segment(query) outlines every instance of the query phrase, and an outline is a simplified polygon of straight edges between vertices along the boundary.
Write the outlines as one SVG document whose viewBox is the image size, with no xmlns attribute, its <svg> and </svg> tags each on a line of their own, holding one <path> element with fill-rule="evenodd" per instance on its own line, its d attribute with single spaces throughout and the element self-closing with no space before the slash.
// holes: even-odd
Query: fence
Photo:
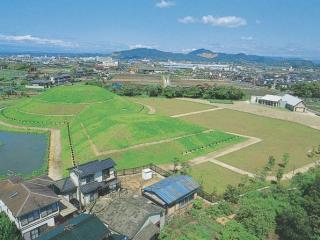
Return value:
<svg viewBox="0 0 320 240">
<path fill-rule="evenodd" d="M 153 164 L 147 164 L 139 167 L 126 169 L 118 170 L 117 171 L 117 176 L 122 176 L 138 174 L 144 169 L 149 168 L 155 172 L 161 175 L 162 176 L 167 177 L 174 174 L 170 171 L 167 171 Z"/>
<path fill-rule="evenodd" d="M 124 176 L 137 174 L 141 173 L 142 170 L 148 168 L 159 174 L 164 177 L 168 177 L 174 174 L 174 172 L 165 170 L 159 167 L 154 164 L 149 164 L 138 167 L 126 169 L 118 170 L 117 172 L 117 176 Z M 213 203 L 220 199 L 215 195 L 214 194 L 210 194 L 201 189 L 199 189 L 198 192 L 198 196 L 212 203 Z"/>
</svg>

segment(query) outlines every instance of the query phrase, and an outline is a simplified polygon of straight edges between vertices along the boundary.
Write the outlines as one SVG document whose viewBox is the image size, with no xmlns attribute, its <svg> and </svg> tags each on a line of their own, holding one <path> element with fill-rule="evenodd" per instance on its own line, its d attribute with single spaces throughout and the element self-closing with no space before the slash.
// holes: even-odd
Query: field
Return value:
<svg viewBox="0 0 320 240">
<path fill-rule="evenodd" d="M 157 114 L 166 115 L 171 116 L 169 115 L 174 115 L 198 111 L 210 109 L 215 107 L 213 106 L 206 105 L 199 103 L 195 103 L 191 102 L 186 104 L 182 104 L 181 100 L 174 99 L 160 98 L 150 98 L 146 97 L 144 98 L 128 98 L 133 101 L 134 101 L 151 106 L 154 108 Z"/>
<path fill-rule="evenodd" d="M 245 176 L 235 173 L 229 170 L 209 162 L 207 162 L 194 166 L 191 170 L 191 174 L 198 182 L 202 184 L 203 189 L 208 192 L 215 192 L 219 194 L 222 194 L 228 185 L 237 185 Z"/>
<path fill-rule="evenodd" d="M 7 69 L 4 69 L 0 70 L 0 82 L 2 81 L 6 82 L 11 80 L 17 78 L 23 77 L 27 72 L 26 71 L 16 70 Z"/>
<path fill-rule="evenodd" d="M 83 163 L 91 160 L 112 157 L 116 160 L 119 169 L 139 166 L 149 163 L 161 164 L 166 163 L 172 163 L 174 159 L 188 160 L 193 158 L 228 146 L 243 141 L 245 138 L 207 128 L 178 119 L 171 118 L 160 114 L 148 114 L 148 108 L 132 99 L 128 99 L 117 96 L 99 87 L 83 85 L 77 85 L 53 88 L 36 97 L 19 99 L 0 112 L 0 121 L 14 125 L 21 126 L 58 129 L 61 133 L 61 156 L 55 157 L 61 159 L 63 164 L 61 171 L 66 175 L 66 169 L 73 165 L 67 126 L 67 122 L 70 127 L 71 144 L 76 162 Z M 191 104 L 180 111 L 187 112 L 195 110 L 213 108 L 198 104 Z"/>
<path fill-rule="evenodd" d="M 217 158 L 217 160 L 235 167 L 254 173 L 265 165 L 270 155 L 274 155 L 279 163 L 284 153 L 289 153 L 290 157 L 287 172 L 303 166 L 312 162 L 307 156 L 307 152 L 314 147 L 320 145 L 320 131 L 301 124 L 263 116 L 255 115 L 260 114 L 266 115 L 267 108 L 260 108 L 253 114 L 234 110 L 238 105 L 232 106 L 233 109 L 225 109 L 182 117 L 182 119 L 187 121 L 204 127 L 218 129 L 225 132 L 230 132 L 260 138 L 262 141 L 245 148 L 236 151 Z M 210 191 L 215 190 L 221 193 L 227 184 L 238 184 L 243 176 L 209 162 L 192 166 L 192 175 L 197 179 L 203 181 L 203 186 L 206 191 Z M 169 115 L 175 114 L 167 110 L 172 104 L 170 101 L 174 102 L 175 109 L 183 109 L 189 102 L 178 100 L 164 100 L 154 98 L 144 102 L 150 105 L 161 113 Z M 290 119 L 290 114 L 294 117 L 298 118 L 299 122 L 303 122 L 303 116 L 296 116 L 295 113 L 278 111 L 278 114 L 285 119 Z M 270 116 L 276 117 L 277 109 L 271 109 Z M 218 104 L 219 107 L 226 107 L 230 104 Z M 308 124 L 315 124 L 311 121 L 307 121 Z M 251 107 L 247 103 L 246 108 Z M 310 115 L 305 117 L 309 119 Z"/>
</svg>

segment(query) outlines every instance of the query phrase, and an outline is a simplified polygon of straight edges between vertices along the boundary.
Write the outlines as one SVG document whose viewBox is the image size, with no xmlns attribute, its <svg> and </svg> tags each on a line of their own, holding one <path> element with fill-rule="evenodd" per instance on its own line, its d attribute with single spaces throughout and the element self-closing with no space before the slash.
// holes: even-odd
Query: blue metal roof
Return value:
<svg viewBox="0 0 320 240">
<path fill-rule="evenodd" d="M 146 192 L 154 194 L 161 199 L 168 205 L 169 205 L 190 194 L 194 192 L 199 188 L 199 184 L 195 182 L 192 178 L 193 177 L 187 176 L 182 175 L 180 176 L 171 176 L 145 188 L 144 187 L 144 192 Z"/>
</svg>

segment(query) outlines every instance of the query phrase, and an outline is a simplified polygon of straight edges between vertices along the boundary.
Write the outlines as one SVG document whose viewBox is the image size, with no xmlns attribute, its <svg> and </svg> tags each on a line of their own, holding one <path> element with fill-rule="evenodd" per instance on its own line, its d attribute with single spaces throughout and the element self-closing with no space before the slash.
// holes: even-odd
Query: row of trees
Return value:
<svg viewBox="0 0 320 240">
<path fill-rule="evenodd" d="M 294 95 L 305 98 L 320 98 L 320 82 L 314 82 L 310 83 L 303 83 L 295 84 L 290 87 L 290 90 L 293 94 Z"/>
<path fill-rule="evenodd" d="M 223 99 L 238 100 L 242 99 L 245 95 L 241 89 L 231 86 L 204 86 L 200 85 L 189 87 L 176 87 L 170 86 L 163 88 L 162 86 L 158 85 L 139 86 L 139 85 L 115 85 L 110 87 L 112 91 L 119 95 L 126 96 L 133 96 L 146 95 L 151 97 L 155 97 L 162 96 L 169 98 L 180 97 L 197 98 L 214 99 Z"/>
</svg>

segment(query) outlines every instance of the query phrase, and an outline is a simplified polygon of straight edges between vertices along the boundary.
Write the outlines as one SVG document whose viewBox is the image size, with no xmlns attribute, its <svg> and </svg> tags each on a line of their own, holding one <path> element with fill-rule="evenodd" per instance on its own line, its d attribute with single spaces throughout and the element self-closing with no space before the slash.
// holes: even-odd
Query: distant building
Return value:
<svg viewBox="0 0 320 240">
<path fill-rule="evenodd" d="M 169 215 L 173 214 L 176 211 L 189 205 L 195 198 L 200 187 L 198 183 L 197 183 L 189 176 L 171 176 L 160 181 L 143 189 L 143 195 L 160 206 L 166 209 L 166 214 Z"/>
<path fill-rule="evenodd" d="M 282 98 L 282 100 L 284 103 L 286 108 L 292 111 L 301 112 L 305 112 L 306 110 L 306 106 L 303 100 L 297 97 L 293 96 L 289 94 L 285 94 Z"/>
<path fill-rule="evenodd" d="M 112 240 L 112 234 L 110 230 L 95 216 L 86 214 L 82 214 L 80 215 L 49 231 L 40 236 L 37 240 Z"/>
<path fill-rule="evenodd" d="M 306 110 L 306 105 L 305 105 L 303 100 L 297 97 L 293 96 L 289 94 L 285 94 L 284 96 L 271 95 L 259 96 L 252 96 L 251 99 L 251 103 L 257 103 L 274 107 L 279 107 L 286 108 L 292 111 L 301 112 L 305 112 Z"/>
<path fill-rule="evenodd" d="M 160 232 L 160 229 L 164 226 L 165 220 L 165 213 L 164 209 L 156 205 L 149 200 L 141 196 L 137 196 L 135 197 L 129 197 L 117 198 L 113 199 L 111 203 L 107 205 L 99 205 L 99 201 L 94 207 L 93 212 L 108 226 L 110 230 L 116 233 L 123 235 L 128 239 L 139 240 L 152 240 L 156 239 Z"/>
<path fill-rule="evenodd" d="M 77 200 L 79 204 L 86 205 L 96 200 L 99 196 L 107 193 L 116 189 L 120 184 L 117 178 L 115 167 L 115 162 L 109 158 L 109 159 L 93 161 L 70 169 L 70 176 L 68 177 L 54 182 L 53 186 L 52 186 L 57 195 L 62 195 L 66 199 L 71 202 Z"/>
<path fill-rule="evenodd" d="M 10 179 L 4 180 L 0 182 L 0 212 L 4 212 L 8 216 L 10 220 L 14 222 L 19 230 L 21 231 L 22 235 L 25 240 L 32 240 L 38 237 L 50 227 L 56 226 L 56 219 L 58 219 L 63 208 L 67 210 L 67 206 L 61 205 L 61 199 L 47 186 L 53 181 L 46 177 L 33 179 L 33 180 L 22 182 L 20 178 L 15 177 Z M 72 214 L 74 210 L 69 213 Z"/>
<path fill-rule="evenodd" d="M 72 82 L 72 78 L 70 74 L 57 74 L 59 75 L 52 76 L 50 79 L 51 82 L 56 85 L 64 85 Z"/>
</svg>

